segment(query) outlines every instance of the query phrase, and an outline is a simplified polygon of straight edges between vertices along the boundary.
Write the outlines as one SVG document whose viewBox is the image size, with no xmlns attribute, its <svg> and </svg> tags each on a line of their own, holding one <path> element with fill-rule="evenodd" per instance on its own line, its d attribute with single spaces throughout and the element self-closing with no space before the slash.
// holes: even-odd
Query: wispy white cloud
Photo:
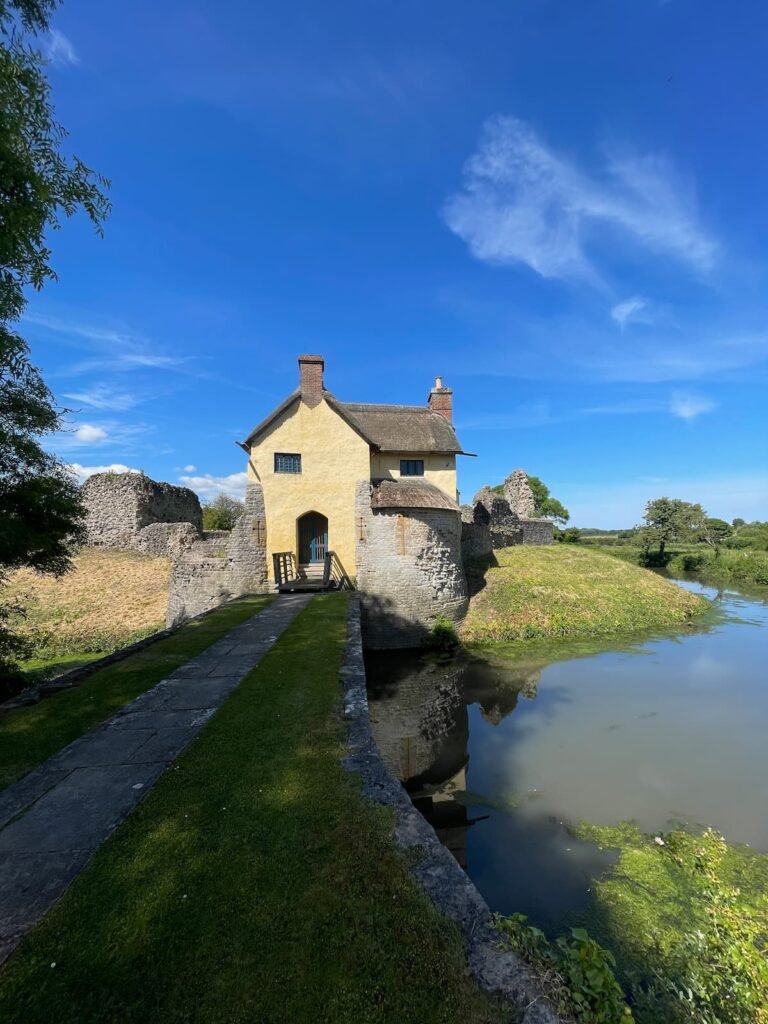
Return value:
<svg viewBox="0 0 768 1024">
<path fill-rule="evenodd" d="M 120 463 L 114 463 L 107 465 L 86 466 L 78 463 L 72 463 L 67 467 L 74 476 L 82 483 L 91 476 L 100 473 L 104 473 L 108 472 L 121 474 L 124 473 L 137 473 L 142 472 L 138 469 L 132 468 Z"/>
<path fill-rule="evenodd" d="M 662 335 L 649 338 L 629 349 L 620 349 L 607 339 L 596 344 L 585 343 L 582 350 L 576 354 L 575 359 L 581 371 L 605 381 L 642 383 L 685 382 L 732 374 L 739 374 L 768 363 L 768 335 L 755 334 L 736 337 L 713 335 L 697 330 L 691 332 L 687 339 Z"/>
<path fill-rule="evenodd" d="M 138 404 L 142 400 L 135 394 L 119 390 L 102 383 L 97 383 L 90 387 L 77 391 L 65 392 L 64 397 L 80 404 L 94 409 L 121 412 L 129 410 Z"/>
<path fill-rule="evenodd" d="M 202 499 L 209 500 L 214 498 L 221 494 L 225 494 L 237 498 L 244 498 L 247 482 L 247 472 L 240 472 L 223 476 L 218 476 L 210 474 L 196 475 L 183 475 L 179 477 L 181 483 L 195 491 Z"/>
<path fill-rule="evenodd" d="M 651 398 L 640 398 L 638 399 L 628 399 L 581 409 L 579 412 L 584 415 L 632 415 L 653 413 L 665 410 L 668 406 L 663 400 Z"/>
<path fill-rule="evenodd" d="M 655 320 L 649 301 L 639 296 L 634 296 L 613 306 L 611 310 L 611 318 L 619 324 L 622 331 L 629 324 L 635 323 L 650 324 Z"/>
<path fill-rule="evenodd" d="M 108 436 L 107 431 L 101 427 L 85 423 L 76 428 L 73 435 L 76 440 L 83 443 L 96 443 L 106 440 Z"/>
<path fill-rule="evenodd" d="M 59 29 L 51 29 L 44 38 L 42 44 L 43 55 L 55 66 L 62 67 L 77 65 L 79 61 L 78 55 L 71 41 Z"/>
<path fill-rule="evenodd" d="M 128 331 L 77 320 L 63 319 L 29 310 L 24 317 L 25 321 L 67 340 L 72 344 L 78 340 L 88 343 L 85 347 L 98 353 L 95 357 L 77 363 L 68 369 L 72 375 L 96 371 L 126 371 L 138 369 L 163 369 L 184 372 L 184 366 L 190 362 L 189 357 L 170 355 L 156 349 L 147 337 Z"/>
<path fill-rule="evenodd" d="M 525 264 L 545 278 L 578 278 L 598 282 L 600 277 L 585 249 L 606 227 L 653 251 L 675 257 L 702 272 L 712 268 L 719 246 L 699 222 L 693 187 L 683 181 L 666 158 L 657 155 L 639 156 L 626 152 L 608 154 L 601 178 L 590 176 L 546 145 L 529 125 L 515 117 L 495 117 L 486 122 L 478 149 L 464 167 L 464 189 L 448 198 L 442 213 L 449 228 L 463 239 L 476 259 L 495 264 Z"/>
<path fill-rule="evenodd" d="M 130 424 L 114 420 L 105 420 L 98 424 L 88 423 L 65 423 L 64 429 L 50 437 L 47 446 L 60 456 L 68 453 L 99 449 L 114 452 L 135 452 L 138 443 L 145 440 L 151 429 L 148 425 L 142 423 Z"/>
<path fill-rule="evenodd" d="M 688 421 L 692 420 L 703 414 L 713 411 L 717 407 L 717 403 L 706 396 L 688 393 L 676 392 L 671 397 L 669 408 L 672 415 Z"/>
<path fill-rule="evenodd" d="M 705 413 L 713 411 L 718 406 L 715 401 L 703 395 L 680 392 L 675 392 L 667 399 L 660 397 L 647 397 L 631 398 L 582 409 L 578 412 L 585 415 L 619 415 L 666 414 L 689 421 Z"/>
</svg>

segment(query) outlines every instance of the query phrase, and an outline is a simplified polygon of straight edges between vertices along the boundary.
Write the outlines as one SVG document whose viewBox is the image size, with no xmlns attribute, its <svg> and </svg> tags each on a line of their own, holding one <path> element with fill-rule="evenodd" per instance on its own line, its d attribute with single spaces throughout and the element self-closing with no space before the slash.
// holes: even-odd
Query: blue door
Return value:
<svg viewBox="0 0 768 1024">
<path fill-rule="evenodd" d="M 328 548 L 328 521 L 326 517 L 314 512 L 310 512 L 300 518 L 298 522 L 299 548 L 299 564 L 323 562 Z"/>
</svg>

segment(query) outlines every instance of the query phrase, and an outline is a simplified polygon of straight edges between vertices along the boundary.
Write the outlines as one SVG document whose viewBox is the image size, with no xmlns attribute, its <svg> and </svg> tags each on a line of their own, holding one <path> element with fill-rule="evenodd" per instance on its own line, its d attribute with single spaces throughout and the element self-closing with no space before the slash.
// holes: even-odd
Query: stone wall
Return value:
<svg viewBox="0 0 768 1024">
<path fill-rule="evenodd" d="M 466 614 L 468 599 L 461 555 L 461 519 L 458 511 L 441 508 L 371 508 L 371 484 L 362 480 L 357 486 L 356 521 L 359 525 L 356 556 L 358 588 L 361 592 L 366 644 L 371 648 L 412 647 L 423 645 L 436 618 L 445 618 L 457 624 Z"/>
<path fill-rule="evenodd" d="M 523 542 L 523 536 L 519 516 L 511 509 L 507 500 L 487 487 L 483 487 L 475 496 L 473 502 L 475 509 L 479 505 L 486 510 L 488 517 L 488 524 L 491 537 L 491 544 L 494 549 L 512 546 Z"/>
<path fill-rule="evenodd" d="M 267 541 L 263 491 L 259 484 L 249 483 L 245 500 L 245 512 L 237 521 L 232 531 L 214 531 L 206 533 L 174 561 L 172 568 L 167 615 L 167 625 L 172 626 L 232 599 L 249 594 L 269 592 L 272 588 L 267 581 L 266 545 Z"/>
<path fill-rule="evenodd" d="M 179 523 L 154 523 L 139 530 L 132 546 L 146 554 L 174 559 L 178 557 L 198 540 L 199 534 L 195 526 L 187 521 Z"/>
<path fill-rule="evenodd" d="M 490 526 L 490 514 L 481 502 L 474 505 L 465 505 L 461 507 L 461 547 L 462 557 L 464 561 L 477 558 L 486 558 L 492 553 L 493 547 Z"/>
<path fill-rule="evenodd" d="M 86 508 L 86 542 L 93 546 L 136 549 L 150 555 L 169 557 L 172 561 L 166 624 L 172 627 L 238 596 L 268 591 L 266 551 L 266 520 L 263 493 L 260 484 L 249 483 L 245 501 L 245 511 L 232 530 L 203 532 L 201 507 L 197 495 L 189 489 L 154 481 L 142 474 L 95 474 L 83 484 L 82 494 Z"/>
<path fill-rule="evenodd" d="M 461 506 L 462 527 L 461 548 L 463 560 L 487 557 L 496 549 L 519 545 L 551 545 L 554 541 L 554 527 L 550 520 L 542 518 L 525 518 L 520 516 L 511 508 L 508 500 L 485 487 L 476 494 L 472 505 Z M 517 471 L 507 478 L 507 482 L 518 476 L 523 471 Z M 529 487 L 525 477 L 525 487 Z M 523 499 L 523 503 L 527 508 L 527 502 Z"/>
<path fill-rule="evenodd" d="M 86 543 L 91 546 L 148 549 L 155 554 L 166 553 L 160 551 L 162 531 L 153 531 L 142 540 L 142 531 L 156 524 L 190 524 L 197 537 L 202 534 L 202 512 L 198 496 L 189 489 L 155 481 L 140 473 L 104 473 L 91 476 L 83 485 L 81 493 L 86 510 Z M 175 545 L 182 543 L 179 531 L 169 531 L 167 535 Z"/>
<path fill-rule="evenodd" d="M 519 517 L 525 519 L 535 519 L 535 500 L 530 487 L 527 474 L 521 469 L 517 469 L 506 478 L 503 487 L 503 494 L 508 503 L 511 510 Z"/>
<path fill-rule="evenodd" d="M 554 524 L 548 519 L 536 518 L 538 519 L 525 519 L 521 520 L 521 524 L 523 536 L 522 543 L 528 545 L 537 545 L 544 546 L 554 544 Z"/>
</svg>

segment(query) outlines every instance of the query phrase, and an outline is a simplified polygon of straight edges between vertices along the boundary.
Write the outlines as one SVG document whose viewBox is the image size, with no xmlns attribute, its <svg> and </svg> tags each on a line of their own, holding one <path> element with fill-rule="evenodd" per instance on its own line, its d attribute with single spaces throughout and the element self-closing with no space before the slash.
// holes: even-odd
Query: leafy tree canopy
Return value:
<svg viewBox="0 0 768 1024">
<path fill-rule="evenodd" d="M 733 530 L 732 526 L 722 519 L 716 518 L 706 517 L 703 522 L 700 538 L 703 542 L 718 550 L 722 543 L 733 534 Z"/>
<path fill-rule="evenodd" d="M 110 207 L 104 192 L 109 183 L 62 150 L 67 134 L 55 118 L 45 71 L 46 62 L 35 45 L 35 34 L 46 29 L 57 0 L 0 0 L 0 584 L 8 571 L 25 564 L 41 571 L 60 572 L 68 566 L 68 542 L 77 538 L 82 511 L 75 484 L 62 464 L 44 450 L 40 439 L 61 427 L 61 413 L 37 369 L 31 364 L 28 346 L 13 327 L 24 311 L 27 288 L 38 289 L 55 277 L 48 240 L 49 231 L 59 228 L 62 218 L 83 210 L 99 232 Z M 4 630 L 0 629 L 0 660 L 2 656 Z M 0 626 L 8 615 L 0 613 Z"/>
<path fill-rule="evenodd" d="M 662 497 L 647 502 L 644 517 L 645 525 L 639 531 L 641 544 L 647 551 L 657 543 L 659 550 L 659 555 L 663 556 L 667 543 L 694 540 L 702 531 L 706 515 L 700 504 L 694 504 L 678 499 Z"/>
<path fill-rule="evenodd" d="M 244 512 L 245 508 L 244 502 L 221 493 L 214 501 L 203 505 L 203 525 L 205 530 L 231 530 L 237 521 Z"/>
</svg>

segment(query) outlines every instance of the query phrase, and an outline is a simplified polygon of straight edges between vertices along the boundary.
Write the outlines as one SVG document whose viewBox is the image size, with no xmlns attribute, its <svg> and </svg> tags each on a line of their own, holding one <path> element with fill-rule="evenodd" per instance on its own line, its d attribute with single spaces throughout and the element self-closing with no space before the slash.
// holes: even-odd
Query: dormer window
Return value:
<svg viewBox="0 0 768 1024">
<path fill-rule="evenodd" d="M 301 455 L 293 453 L 275 453 L 274 458 L 274 473 L 301 474 Z"/>
<path fill-rule="evenodd" d="M 424 476 L 424 460 L 419 460 L 409 459 L 407 460 L 400 460 L 400 476 Z"/>
</svg>

